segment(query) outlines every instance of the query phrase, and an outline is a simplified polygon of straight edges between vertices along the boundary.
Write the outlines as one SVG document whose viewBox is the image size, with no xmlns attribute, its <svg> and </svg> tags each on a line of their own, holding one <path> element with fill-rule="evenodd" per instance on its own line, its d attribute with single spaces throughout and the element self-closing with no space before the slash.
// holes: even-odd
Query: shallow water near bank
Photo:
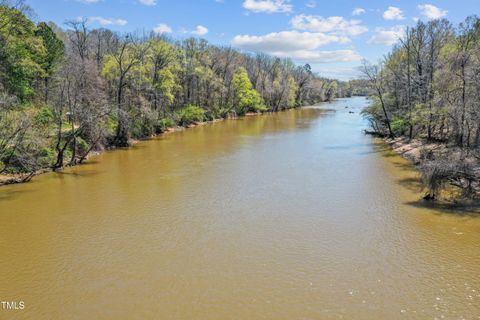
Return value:
<svg viewBox="0 0 480 320">
<path fill-rule="evenodd" d="M 91 159 L 88 164 L 37 177 L 30 184 L 0 187 L 0 300 L 25 301 L 25 309 L 21 311 L 0 310 L 0 318 L 25 319 L 405 319 L 480 319 L 480 218 L 471 212 L 425 208 L 418 200 L 421 194 L 415 172 L 408 162 L 361 132 L 366 126 L 359 113 L 368 102 L 363 98 L 352 98 L 318 106 L 202 126 L 139 143 L 131 149 L 107 152 Z"/>
</svg>

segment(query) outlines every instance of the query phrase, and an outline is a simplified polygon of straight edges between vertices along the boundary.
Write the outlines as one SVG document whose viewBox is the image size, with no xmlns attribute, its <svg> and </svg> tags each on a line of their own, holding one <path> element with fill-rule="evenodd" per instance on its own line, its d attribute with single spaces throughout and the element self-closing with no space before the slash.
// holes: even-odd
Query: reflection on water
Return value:
<svg viewBox="0 0 480 320">
<path fill-rule="evenodd" d="M 480 312 L 480 246 L 480 219 L 468 214 L 455 214 L 418 205 L 420 185 L 409 164 L 363 134 L 364 123 L 358 111 L 367 103 L 362 97 L 320 106 L 213 124 L 159 137 L 130 149 L 107 152 L 85 165 L 35 178 L 30 184 L 0 188 L 0 300 L 25 301 L 25 311 L 0 311 L 0 318 L 39 319 L 330 319 L 434 319 L 477 319 Z"/>
</svg>

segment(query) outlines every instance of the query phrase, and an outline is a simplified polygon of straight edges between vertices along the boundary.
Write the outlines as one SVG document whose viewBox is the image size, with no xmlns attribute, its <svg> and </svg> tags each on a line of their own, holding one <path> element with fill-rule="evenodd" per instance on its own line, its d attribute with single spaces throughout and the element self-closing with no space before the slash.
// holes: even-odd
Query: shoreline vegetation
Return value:
<svg viewBox="0 0 480 320">
<path fill-rule="evenodd" d="M 40 169 L 35 172 L 23 173 L 4 174 L 0 174 L 0 187 L 4 185 L 18 184 L 23 183 L 29 182 L 34 177 L 46 173 L 57 171 L 65 168 L 83 164 L 81 163 L 70 164 L 66 164 L 60 169 L 54 170 L 54 168 L 44 168 Z M 210 123 L 213 123 L 225 120 L 223 119 L 215 119 L 215 120 L 191 124 L 185 127 L 170 127 L 166 128 L 163 132 L 139 139 L 130 139 L 128 142 L 129 146 L 134 145 L 142 141 L 153 139 L 161 135 L 173 133 L 187 129 L 192 128 Z M 101 149 L 97 149 L 93 150 L 85 157 L 85 161 L 87 161 L 93 156 L 99 155 L 105 151 L 114 150 L 118 148 L 114 145 Z M 249 114 L 250 117 L 253 114 Z"/>
<path fill-rule="evenodd" d="M 472 206 L 478 207 L 480 203 L 477 195 L 480 194 L 480 164 L 477 158 L 471 154 L 465 154 L 463 149 L 450 147 L 444 143 L 434 142 L 430 142 L 418 139 L 414 140 L 410 140 L 406 137 L 398 138 L 382 138 L 383 142 L 390 146 L 393 151 L 409 161 L 421 175 L 423 184 L 428 190 L 422 199 L 430 201 L 436 200 L 445 204 L 453 206 L 467 207 Z M 446 157 L 460 159 L 470 168 L 468 176 L 461 172 L 457 172 L 449 176 L 448 185 L 443 185 L 436 188 L 433 186 L 428 186 L 428 182 L 431 178 L 427 175 L 432 174 L 428 169 L 429 163 L 433 159 L 441 159 Z M 433 199 L 431 191 L 433 187 L 436 191 L 435 196 Z M 448 164 L 444 164 L 443 170 L 449 170 Z"/>
<path fill-rule="evenodd" d="M 426 22 L 419 21 L 415 27 L 407 29 L 389 54 L 377 64 L 373 65 L 365 61 L 362 67 L 362 72 L 370 84 L 371 105 L 364 110 L 363 114 L 370 123 L 372 129 L 366 133 L 382 137 L 396 151 L 413 162 L 421 174 L 424 185 L 429 190 L 424 196 L 424 200 L 431 201 L 459 203 L 475 203 L 480 199 L 480 99 L 480 19 L 476 16 L 471 16 L 455 27 L 446 19 L 434 20 Z"/>
<path fill-rule="evenodd" d="M 449 145 L 445 142 L 431 141 L 419 138 L 413 139 L 403 136 L 393 138 L 388 135 L 374 131 L 364 130 L 364 133 L 380 139 L 382 143 L 387 145 L 392 151 L 410 162 L 415 169 L 420 175 L 422 186 L 426 191 L 422 199 L 426 201 L 434 201 L 445 204 L 449 207 L 480 207 L 480 159 L 477 154 L 472 151 Z"/>
<path fill-rule="evenodd" d="M 174 133 L 204 125 L 211 124 L 228 120 L 237 120 L 241 117 L 232 117 L 230 118 L 226 118 L 216 119 L 209 121 L 197 122 L 184 126 L 167 127 L 160 133 L 138 139 L 130 139 L 128 143 L 129 145 L 127 148 L 136 144 L 142 141 L 153 139 L 162 135 Z M 26 173 L 4 174 L 0 174 L 0 187 L 5 185 L 18 184 L 29 182 L 34 177 L 46 173 L 57 171 L 52 168 L 42 168 L 35 172 Z M 96 156 L 106 151 L 118 149 L 119 148 L 113 145 L 102 149 L 97 149 L 91 152 L 85 157 L 85 161 L 88 161 L 92 156 Z M 264 113 L 259 113 L 249 112 L 244 115 L 244 117 L 260 116 Z M 65 168 L 83 164 L 83 163 L 67 164 L 61 168 Z"/>
<path fill-rule="evenodd" d="M 325 78 L 313 72 L 309 64 L 299 66 L 289 59 L 282 59 L 259 53 L 244 53 L 233 48 L 210 45 L 206 40 L 194 38 L 175 40 L 160 34 L 115 33 L 107 29 L 90 29 L 87 20 L 67 21 L 63 29 L 51 22 L 34 22 L 32 10 L 24 0 L 0 0 L 0 164 L 0 185 L 30 181 L 36 175 L 83 163 L 92 154 L 111 149 L 127 147 L 134 141 L 146 139 L 179 128 L 188 128 L 201 123 L 278 111 L 354 96 L 370 96 L 372 102 L 362 113 L 372 127 L 371 134 L 389 138 L 393 148 L 415 163 L 428 190 L 424 200 L 442 200 L 445 190 L 456 189 L 454 201 L 480 198 L 479 175 L 480 147 L 480 71 L 480 19 L 472 16 L 455 28 L 445 19 L 417 23 L 416 27 L 407 30 L 388 56 L 379 65 L 363 64 L 364 79 L 344 82 Z"/>
<path fill-rule="evenodd" d="M 267 112 L 274 112 L 363 93 L 362 80 L 345 82 L 324 78 L 312 71 L 310 65 L 297 66 L 291 59 L 282 59 L 263 54 L 245 53 L 230 47 L 215 46 L 202 39 L 194 38 L 176 40 L 154 32 L 120 34 L 104 28 L 91 30 L 86 19 L 68 20 L 62 28 L 51 22 L 36 22 L 32 10 L 24 0 L 0 0 L 0 125 L 0 176 L 3 183 L 26 182 L 38 173 L 80 164 L 91 154 L 102 150 L 120 147 L 128 147 L 131 142 L 157 135 L 176 127 L 188 127 L 202 122 Z"/>
</svg>

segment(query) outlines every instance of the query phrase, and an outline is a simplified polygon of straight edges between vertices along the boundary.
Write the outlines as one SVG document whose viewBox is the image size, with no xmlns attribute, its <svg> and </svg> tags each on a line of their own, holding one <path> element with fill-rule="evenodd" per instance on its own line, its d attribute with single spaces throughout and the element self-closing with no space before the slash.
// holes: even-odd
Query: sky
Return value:
<svg viewBox="0 0 480 320">
<path fill-rule="evenodd" d="M 120 32 L 142 31 L 166 34 L 175 39 L 194 37 L 206 38 L 211 44 L 231 46 L 246 52 L 262 52 L 281 57 L 289 57 L 299 64 L 309 63 L 314 71 L 325 77 L 347 80 L 358 76 L 358 67 L 363 59 L 375 63 L 391 50 L 392 46 L 406 27 L 415 25 L 419 19 L 424 21 L 440 18 L 447 18 L 455 24 L 462 22 L 467 16 L 480 13 L 480 0 L 389 0 L 385 1 L 375 0 L 354 1 L 350 0 L 86 0 L 26 0 L 34 10 L 38 21 L 52 21 L 64 28 L 67 20 L 86 18 L 91 28 L 104 27 Z"/>
</svg>

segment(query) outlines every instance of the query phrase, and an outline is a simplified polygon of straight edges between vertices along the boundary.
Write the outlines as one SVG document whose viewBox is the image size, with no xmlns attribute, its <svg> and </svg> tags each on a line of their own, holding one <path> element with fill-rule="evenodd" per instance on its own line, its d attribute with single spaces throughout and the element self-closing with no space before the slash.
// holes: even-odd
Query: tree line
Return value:
<svg viewBox="0 0 480 320">
<path fill-rule="evenodd" d="M 0 0 L 0 173 L 27 172 L 27 179 L 41 168 L 58 168 L 83 162 L 91 151 L 112 146 L 128 146 L 130 140 L 146 137 L 162 132 L 168 127 L 189 125 L 196 122 L 243 115 L 250 112 L 276 111 L 330 100 L 355 93 L 349 83 L 326 79 L 314 73 L 309 65 L 298 66 L 288 59 L 281 59 L 262 54 L 246 54 L 229 47 L 213 46 L 205 40 L 193 38 L 177 41 L 158 34 L 119 34 L 106 29 L 90 29 L 86 20 L 67 21 L 64 30 L 53 23 L 36 23 L 31 19 L 33 12 L 22 0 Z"/>
<path fill-rule="evenodd" d="M 446 19 L 425 22 L 419 21 L 415 27 L 407 28 L 404 35 L 393 48 L 391 52 L 378 64 L 374 65 L 364 62 L 362 70 L 373 91 L 373 102 L 364 112 L 374 131 L 384 136 L 423 140 L 427 143 L 436 143 L 447 148 L 442 152 L 426 152 L 422 157 L 421 166 L 425 182 L 434 191 L 439 189 L 446 183 L 460 186 L 469 194 L 475 193 L 474 187 L 478 187 L 478 178 L 475 174 L 475 169 L 478 165 L 478 153 L 480 142 L 480 19 L 473 15 L 455 27 Z"/>
</svg>

